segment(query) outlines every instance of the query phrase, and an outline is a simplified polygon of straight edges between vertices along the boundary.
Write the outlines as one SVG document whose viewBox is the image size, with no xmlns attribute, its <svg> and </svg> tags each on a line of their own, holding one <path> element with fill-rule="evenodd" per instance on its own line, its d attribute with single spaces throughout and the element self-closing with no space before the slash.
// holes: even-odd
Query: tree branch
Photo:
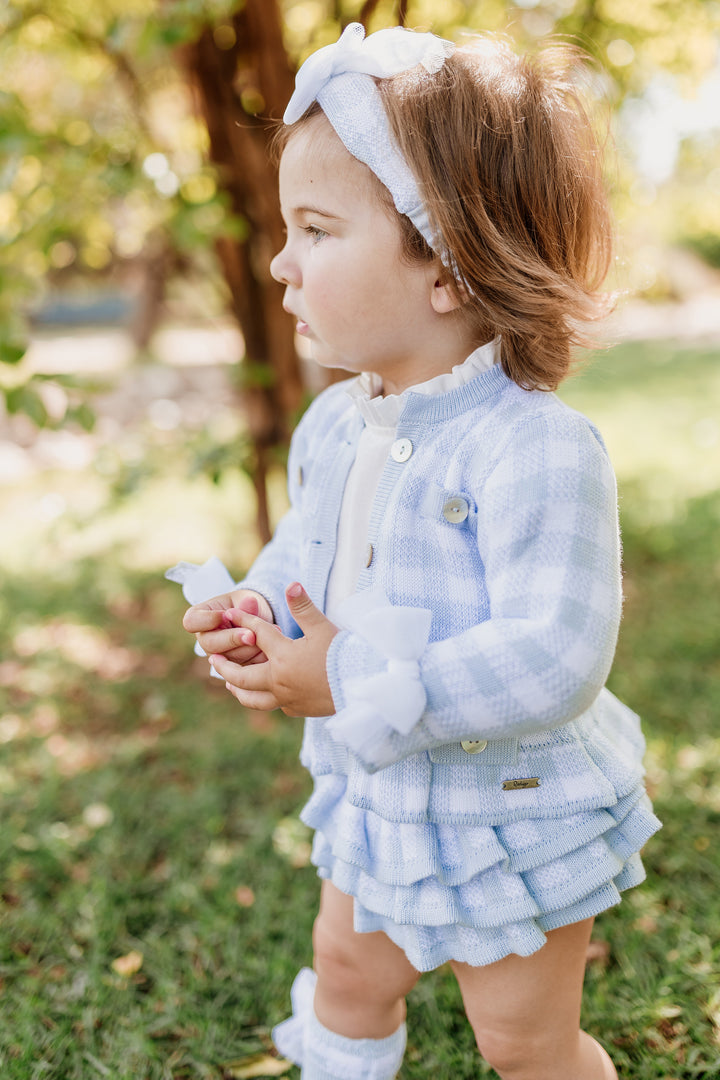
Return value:
<svg viewBox="0 0 720 1080">
<path fill-rule="evenodd" d="M 358 20 L 367 30 L 369 21 L 372 17 L 379 4 L 379 0 L 364 0 L 363 4 L 358 17 Z"/>
<path fill-rule="evenodd" d="M 42 13 L 60 29 L 79 44 L 89 49 L 101 52 L 112 64 L 121 80 L 125 85 L 140 131 L 150 142 L 154 140 L 145 115 L 145 97 L 142 84 L 129 59 L 122 53 L 112 48 L 104 38 L 98 37 L 80 28 L 69 25 L 58 18 L 52 10 L 52 5 L 48 5 L 46 9 L 41 6 L 33 10 L 33 14 Z"/>
</svg>

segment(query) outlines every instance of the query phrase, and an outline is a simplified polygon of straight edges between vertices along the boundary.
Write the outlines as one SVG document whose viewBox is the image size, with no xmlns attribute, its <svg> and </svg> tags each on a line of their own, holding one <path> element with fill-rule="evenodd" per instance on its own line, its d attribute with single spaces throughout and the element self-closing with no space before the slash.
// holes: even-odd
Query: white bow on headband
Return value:
<svg viewBox="0 0 720 1080">
<path fill-rule="evenodd" d="M 338 75 L 353 72 L 381 78 L 385 78 L 402 73 L 421 63 L 429 73 L 437 72 L 454 49 L 454 44 L 429 33 L 420 33 L 397 27 L 377 31 L 365 39 L 365 28 L 359 22 L 348 25 L 337 42 L 323 47 L 309 57 L 297 73 L 295 90 L 284 113 L 284 123 L 289 124 L 296 122 L 310 106 L 330 79 Z"/>
<path fill-rule="evenodd" d="M 308 58 L 297 73 L 295 90 L 284 114 L 285 124 L 295 123 L 316 100 L 349 152 L 369 167 L 390 192 L 398 212 L 407 215 L 434 251 L 441 246 L 431 227 L 414 175 L 395 144 L 374 78 L 384 78 L 403 73 L 421 64 L 430 74 L 440 70 L 455 48 L 454 44 L 429 33 L 420 33 L 397 27 L 379 31 L 366 38 L 362 24 L 354 23 L 347 27 L 337 42 L 322 48 Z"/>
</svg>

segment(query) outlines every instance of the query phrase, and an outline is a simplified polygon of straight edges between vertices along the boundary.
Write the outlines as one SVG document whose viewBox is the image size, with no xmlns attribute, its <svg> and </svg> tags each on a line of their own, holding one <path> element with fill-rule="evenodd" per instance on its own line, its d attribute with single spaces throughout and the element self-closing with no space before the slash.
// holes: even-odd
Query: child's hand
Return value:
<svg viewBox="0 0 720 1080">
<path fill-rule="evenodd" d="M 239 615 L 242 625 L 254 632 L 258 646 L 266 656 L 266 662 L 247 667 L 232 662 L 227 656 L 211 655 L 210 659 L 217 673 L 225 679 L 227 687 L 240 703 L 249 708 L 269 711 L 278 708 L 289 716 L 322 716 L 334 714 L 335 708 L 326 673 L 326 658 L 329 645 L 338 630 L 314 605 L 302 587 L 296 583 L 288 588 L 286 595 L 289 610 L 305 635 L 299 639 L 286 638 L 277 626 L 268 624 L 259 617 L 248 614 Z"/>
<path fill-rule="evenodd" d="M 193 606 L 184 614 L 183 625 L 188 632 L 194 633 L 200 645 L 206 653 L 221 654 L 238 665 L 264 662 L 265 657 L 255 640 L 255 635 L 251 628 L 243 627 L 240 620 L 247 614 L 269 623 L 273 622 L 272 610 L 263 596 L 250 590 L 240 589 Z"/>
</svg>

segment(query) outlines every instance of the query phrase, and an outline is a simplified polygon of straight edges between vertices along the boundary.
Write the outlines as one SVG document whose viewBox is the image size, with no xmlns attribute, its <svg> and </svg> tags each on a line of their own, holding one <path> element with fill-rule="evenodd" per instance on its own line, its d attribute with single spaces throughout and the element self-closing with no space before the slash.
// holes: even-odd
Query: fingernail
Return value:
<svg viewBox="0 0 720 1080">
<path fill-rule="evenodd" d="M 240 634 L 240 639 L 241 643 L 247 646 L 255 644 L 255 636 L 253 632 L 247 630 Z"/>
<path fill-rule="evenodd" d="M 294 599 L 299 598 L 303 594 L 303 590 L 302 586 L 298 583 L 294 583 L 288 588 L 287 592 L 288 596 Z"/>
</svg>

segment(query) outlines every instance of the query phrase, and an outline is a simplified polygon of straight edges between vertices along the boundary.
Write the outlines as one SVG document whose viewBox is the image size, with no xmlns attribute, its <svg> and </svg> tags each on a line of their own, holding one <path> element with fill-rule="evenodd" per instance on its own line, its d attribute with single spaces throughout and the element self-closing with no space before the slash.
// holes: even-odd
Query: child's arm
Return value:
<svg viewBox="0 0 720 1080">
<path fill-rule="evenodd" d="M 315 459 L 323 456 L 318 448 L 340 413 L 348 409 L 346 396 L 341 384 L 335 384 L 316 398 L 302 418 L 292 437 L 287 468 L 290 509 L 280 521 L 270 542 L 262 549 L 245 578 L 236 583 L 236 588 L 245 588 L 261 594 L 271 606 L 275 622 L 286 636 L 296 638 L 300 636 L 300 631 L 285 602 L 285 588 L 288 583 L 303 578 L 302 550 L 306 539 L 303 524 L 303 506 L 308 474 Z"/>
</svg>

